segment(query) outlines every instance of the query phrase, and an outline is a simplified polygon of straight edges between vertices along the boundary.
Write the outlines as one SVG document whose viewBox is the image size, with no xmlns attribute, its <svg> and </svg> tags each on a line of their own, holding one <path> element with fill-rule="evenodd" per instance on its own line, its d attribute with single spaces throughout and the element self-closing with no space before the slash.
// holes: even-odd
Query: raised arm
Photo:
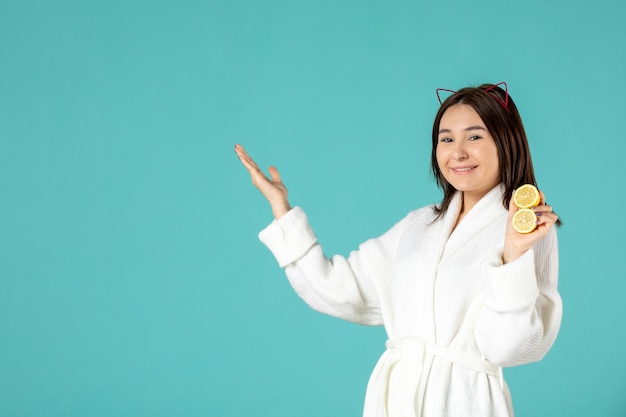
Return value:
<svg viewBox="0 0 626 417">
<path fill-rule="evenodd" d="M 346 258 L 338 255 L 328 258 L 323 252 L 303 210 L 298 207 L 291 208 L 287 198 L 287 190 L 274 166 L 269 168 L 270 178 L 266 177 L 258 166 L 240 145 L 235 145 L 235 151 L 244 166 L 250 174 L 253 184 L 257 187 L 270 203 L 275 220 L 259 234 L 259 238 L 271 251 L 280 265 L 284 269 L 293 288 L 304 301 L 317 311 L 343 319 L 367 325 L 380 325 L 383 321 L 378 295 L 378 288 L 388 281 L 392 270 L 391 266 L 402 230 L 402 221 L 379 238 L 368 240 Z"/>
</svg>

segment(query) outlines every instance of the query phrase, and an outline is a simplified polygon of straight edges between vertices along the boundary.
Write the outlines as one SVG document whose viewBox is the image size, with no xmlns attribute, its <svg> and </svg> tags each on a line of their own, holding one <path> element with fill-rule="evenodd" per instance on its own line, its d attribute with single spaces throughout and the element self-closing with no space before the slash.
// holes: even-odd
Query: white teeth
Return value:
<svg viewBox="0 0 626 417">
<path fill-rule="evenodd" d="M 467 168 L 461 168 L 453 169 L 456 171 L 464 172 L 469 171 L 473 169 L 474 168 L 471 167 Z"/>
</svg>

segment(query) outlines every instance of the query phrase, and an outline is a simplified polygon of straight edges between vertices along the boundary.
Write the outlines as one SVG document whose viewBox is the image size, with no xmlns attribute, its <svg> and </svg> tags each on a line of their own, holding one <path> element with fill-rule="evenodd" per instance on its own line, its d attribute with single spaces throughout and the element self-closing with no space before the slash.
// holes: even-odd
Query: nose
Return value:
<svg viewBox="0 0 626 417">
<path fill-rule="evenodd" d="M 464 144 L 463 141 L 456 141 L 454 144 L 454 148 L 452 156 L 455 160 L 463 160 L 468 158 L 468 155 Z"/>
</svg>

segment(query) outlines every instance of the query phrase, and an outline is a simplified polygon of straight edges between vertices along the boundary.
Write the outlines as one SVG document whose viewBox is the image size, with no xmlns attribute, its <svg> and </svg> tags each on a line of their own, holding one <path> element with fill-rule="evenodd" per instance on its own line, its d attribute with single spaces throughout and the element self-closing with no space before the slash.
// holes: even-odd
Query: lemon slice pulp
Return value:
<svg viewBox="0 0 626 417">
<path fill-rule="evenodd" d="M 538 190 L 534 185 L 530 184 L 525 184 L 518 188 L 514 193 L 513 200 L 515 205 L 519 208 L 530 208 L 539 205 L 540 201 L 540 194 Z"/>
<path fill-rule="evenodd" d="M 536 229 L 537 225 L 537 217 L 532 209 L 525 208 L 523 209 L 519 209 L 513 216 L 512 221 L 512 225 L 515 230 L 520 233 L 525 234 L 530 233 Z"/>
</svg>

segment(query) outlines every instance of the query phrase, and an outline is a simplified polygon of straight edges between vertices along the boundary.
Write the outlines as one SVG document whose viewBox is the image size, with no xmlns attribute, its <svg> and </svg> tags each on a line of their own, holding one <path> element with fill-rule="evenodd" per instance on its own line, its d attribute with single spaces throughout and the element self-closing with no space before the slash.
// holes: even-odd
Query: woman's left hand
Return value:
<svg viewBox="0 0 626 417">
<path fill-rule="evenodd" d="M 539 206 L 532 208 L 537 216 L 537 227 L 533 232 L 526 234 L 519 233 L 512 227 L 512 220 L 513 216 L 518 209 L 515 205 L 512 198 L 509 203 L 509 213 L 502 257 L 504 264 L 508 263 L 520 257 L 537 242 L 543 238 L 558 220 L 558 215 L 554 213 L 552 207 L 546 204 L 545 199 L 545 195 L 540 191 L 541 198 Z"/>
</svg>

